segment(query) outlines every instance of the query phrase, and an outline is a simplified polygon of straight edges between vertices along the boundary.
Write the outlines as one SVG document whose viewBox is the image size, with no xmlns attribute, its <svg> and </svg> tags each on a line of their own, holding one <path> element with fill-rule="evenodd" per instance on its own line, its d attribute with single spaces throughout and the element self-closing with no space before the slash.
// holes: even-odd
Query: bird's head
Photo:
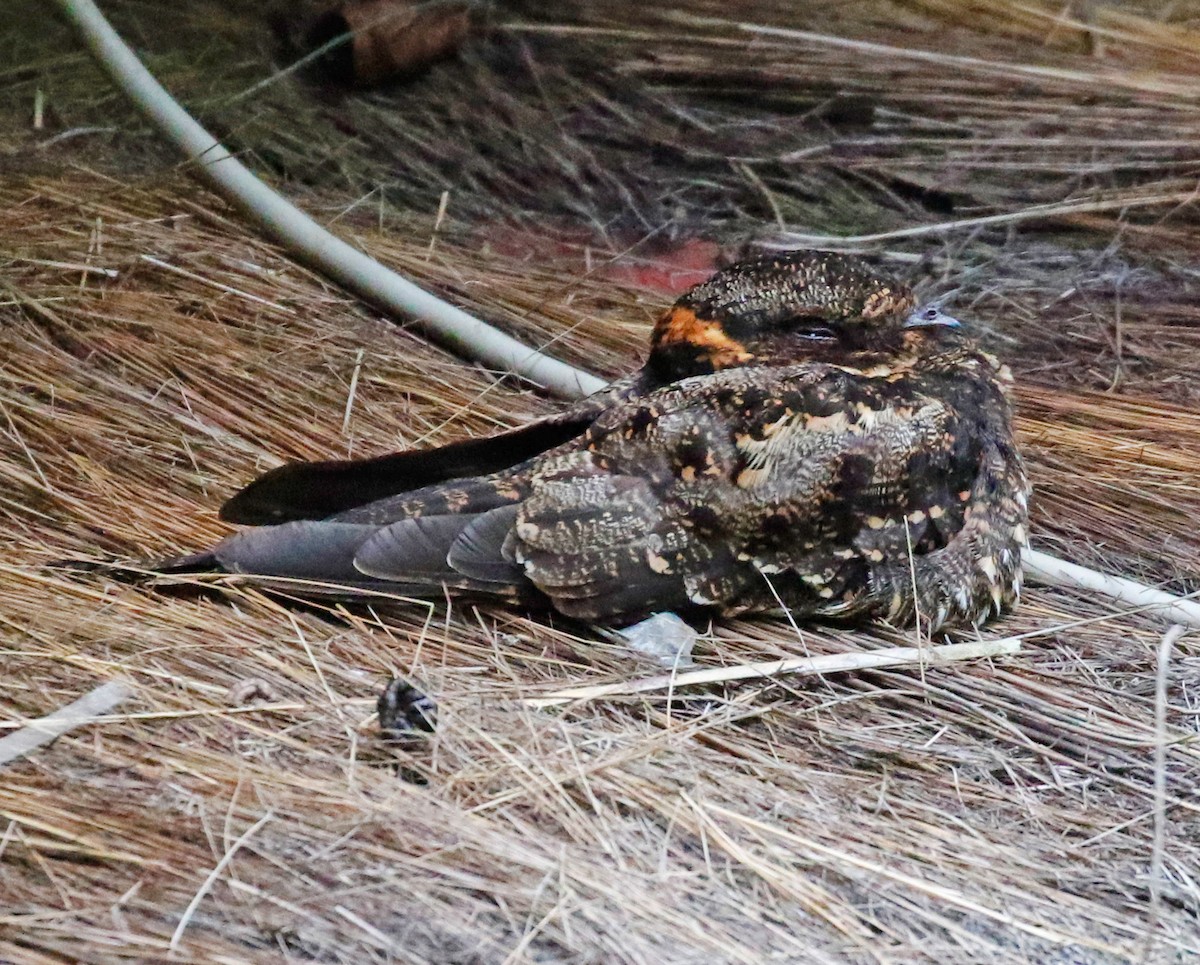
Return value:
<svg viewBox="0 0 1200 965">
<path fill-rule="evenodd" d="M 805 361 L 818 361 L 850 366 L 887 364 L 889 360 L 916 356 L 943 346 L 959 323 L 934 306 L 919 307 L 909 287 L 876 271 L 862 259 L 827 252 L 799 251 L 739 262 L 724 269 L 683 295 L 659 319 L 654 330 L 648 367 L 659 378 L 667 381 L 741 365 L 782 365 Z"/>
</svg>

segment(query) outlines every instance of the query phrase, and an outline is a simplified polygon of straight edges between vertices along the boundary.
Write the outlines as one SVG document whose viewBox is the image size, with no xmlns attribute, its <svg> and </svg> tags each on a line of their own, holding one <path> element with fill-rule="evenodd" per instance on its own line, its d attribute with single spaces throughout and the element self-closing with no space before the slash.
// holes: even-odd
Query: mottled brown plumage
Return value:
<svg viewBox="0 0 1200 965">
<path fill-rule="evenodd" d="M 572 617 L 620 625 L 661 610 L 737 613 L 787 606 L 797 616 L 912 622 L 917 613 L 928 627 L 979 622 L 1014 602 L 1020 588 L 1020 552 L 1025 543 L 1027 482 L 1012 440 L 1005 369 L 981 351 L 938 309 L 917 310 L 910 290 L 848 256 L 803 251 L 735 264 L 681 297 L 655 326 L 650 356 L 643 370 L 552 418 L 494 438 L 369 461 L 288 466 L 253 483 L 225 505 L 224 519 L 258 525 L 181 564 L 324 582 L 330 592 L 382 591 L 440 596 L 444 588 L 549 605 Z"/>
</svg>

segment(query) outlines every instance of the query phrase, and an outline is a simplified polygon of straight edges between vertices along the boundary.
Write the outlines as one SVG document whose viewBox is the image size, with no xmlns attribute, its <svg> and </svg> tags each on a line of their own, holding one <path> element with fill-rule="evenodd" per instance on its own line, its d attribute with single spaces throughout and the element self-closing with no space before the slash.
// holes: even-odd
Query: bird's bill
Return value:
<svg viewBox="0 0 1200 965">
<path fill-rule="evenodd" d="M 961 327 L 960 321 L 936 307 L 922 307 L 911 313 L 904 324 L 903 328 L 919 328 L 940 327 L 957 328 Z"/>
</svg>

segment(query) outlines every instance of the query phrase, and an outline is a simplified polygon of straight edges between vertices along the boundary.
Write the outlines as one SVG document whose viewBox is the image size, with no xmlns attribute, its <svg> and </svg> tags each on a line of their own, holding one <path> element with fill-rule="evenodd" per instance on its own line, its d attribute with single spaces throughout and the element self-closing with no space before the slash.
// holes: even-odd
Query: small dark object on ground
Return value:
<svg viewBox="0 0 1200 965">
<path fill-rule="evenodd" d="M 392 678 L 378 699 L 377 708 L 381 733 L 386 740 L 399 741 L 412 738 L 421 733 L 433 733 L 437 722 L 437 705 L 430 697 L 414 687 L 402 678 Z"/>
<path fill-rule="evenodd" d="M 429 782 L 426 765 L 426 735 L 433 733 L 437 722 L 437 705 L 430 697 L 401 678 L 392 678 L 376 702 L 382 742 L 390 751 L 401 752 L 391 760 L 401 781 L 425 787 Z"/>
</svg>

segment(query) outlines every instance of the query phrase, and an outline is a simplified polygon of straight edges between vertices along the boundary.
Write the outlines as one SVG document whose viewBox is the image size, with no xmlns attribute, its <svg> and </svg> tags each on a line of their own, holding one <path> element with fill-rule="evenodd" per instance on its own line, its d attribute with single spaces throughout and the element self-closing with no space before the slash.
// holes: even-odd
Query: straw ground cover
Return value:
<svg viewBox="0 0 1200 965">
<path fill-rule="evenodd" d="M 414 328 L 385 323 L 251 235 L 220 202 L 168 167 L 83 62 L 25 37 L 6 97 L 26 115 L 39 82 L 63 118 L 53 131 L 6 131 L 8 177 L 0 188 L 0 510 L 7 539 L 0 584 L 0 736 L 114 678 L 134 692 L 111 716 L 5 767 L 0 785 L 0 961 L 863 961 L 1187 962 L 1199 953 L 1200 651 L 1187 635 L 1160 659 L 1165 623 L 1076 594 L 1037 589 L 984 639 L 1059 627 L 996 661 L 611 697 L 540 711 L 526 701 L 564 687 L 654 672 L 587 628 L 484 606 L 395 602 L 351 611 L 296 605 L 231 584 L 209 592 L 134 584 L 49 565 L 66 557 L 144 561 L 218 538 L 215 508 L 241 482 L 284 459 L 372 453 L 482 433 L 549 411 L 554 404 L 429 345 Z M 586 17 L 501 30 L 457 70 L 426 79 L 422 107 L 403 94 L 369 95 L 330 107 L 286 81 L 226 113 L 229 130 L 307 171 L 289 190 L 366 249 L 527 340 L 606 375 L 631 367 L 665 294 L 616 286 L 601 265 L 633 237 L 705 234 L 731 251 L 747 237 L 881 232 L 1060 205 L 1050 216 L 880 242 L 874 249 L 975 322 L 1018 375 L 1021 436 L 1036 486 L 1035 544 L 1078 561 L 1188 592 L 1200 567 L 1195 266 L 1192 24 L 1100 9 L 1090 29 L 1036 8 L 915 3 L 845 7 L 805 19 L 765 4 L 749 22 L 991 61 L 1028 68 L 989 72 L 818 43 L 762 48 L 694 3 L 690 22 Z M 151 48 L 176 48 L 165 68 L 203 109 L 218 82 L 193 65 L 228 62 L 227 86 L 266 66 L 235 9 L 195 7 L 168 30 L 151 31 L 139 6 L 115 9 Z M 911 636 L 752 621 L 717 626 L 696 652 L 712 666 L 913 643 Z M 496 134 L 490 159 L 457 186 L 423 159 L 456 99 L 483 90 L 508 98 L 513 118 L 538 129 L 517 146 Z M 657 170 L 636 168 L 638 115 L 696 122 L 773 154 L 751 177 L 697 135 L 686 157 L 656 154 Z M 375 695 L 394 672 L 437 697 L 440 727 L 426 744 L 385 748 L 371 720 Z M 575 81 L 551 86 L 568 121 L 546 131 L 542 96 L 498 86 L 492 56 L 529 37 L 527 68 Z M 525 259 L 496 253 L 537 225 L 570 230 L 588 224 L 590 255 L 562 243 Z M 576 109 L 604 84 L 583 69 L 600 61 L 615 75 L 602 113 Z M 842 106 L 808 126 L 780 120 L 831 99 Z M 567 152 L 587 148 L 604 180 L 590 181 Z M 394 191 L 353 206 L 390 166 Z M 532 167 L 547 190 L 521 192 L 512 177 Z M 181 51 L 207 14 L 214 41 Z M 450 215 L 433 235 L 438 198 L 451 186 Z M 40 143 L 88 124 L 116 130 Z M 329 130 L 354 119 L 350 142 Z"/>
</svg>

